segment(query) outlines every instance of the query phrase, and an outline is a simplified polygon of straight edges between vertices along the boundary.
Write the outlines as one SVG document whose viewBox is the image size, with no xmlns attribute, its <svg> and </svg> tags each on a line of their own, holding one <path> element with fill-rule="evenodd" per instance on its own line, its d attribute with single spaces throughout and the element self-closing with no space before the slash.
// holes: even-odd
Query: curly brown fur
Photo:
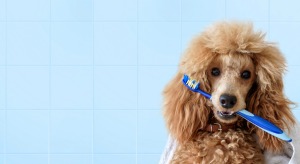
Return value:
<svg viewBox="0 0 300 164">
<path fill-rule="evenodd" d="M 226 164 L 234 164 L 238 163 L 253 164 L 259 164 L 263 163 L 263 157 L 260 149 L 257 145 L 251 144 L 256 142 L 252 135 L 249 132 L 238 129 L 237 131 L 230 130 L 226 133 L 218 132 L 213 133 L 207 132 L 203 132 L 199 133 L 197 137 L 191 141 L 179 146 L 178 147 L 170 164 L 183 164 L 181 163 L 190 164 Z"/>
<path fill-rule="evenodd" d="M 212 148 L 209 142 L 203 142 L 197 139 L 203 139 L 210 138 L 211 134 L 206 132 L 200 133 L 210 122 L 213 114 L 221 123 L 234 123 L 240 127 L 244 132 L 248 132 L 257 136 L 257 141 L 263 150 L 267 150 L 275 153 L 282 152 L 284 141 L 272 136 L 240 118 L 233 119 L 228 121 L 220 119 L 216 114 L 217 110 L 223 111 L 228 109 L 220 108 L 216 101 L 211 101 L 196 93 L 190 91 L 183 85 L 181 81 L 183 74 L 187 74 L 197 80 L 201 85 L 201 89 L 214 95 L 219 95 L 224 91 L 239 95 L 237 105 L 229 112 L 236 112 L 244 107 L 251 112 L 268 120 L 284 130 L 289 130 L 295 122 L 289 106 L 292 103 L 284 96 L 283 89 L 283 81 L 282 77 L 285 70 L 285 60 L 279 50 L 274 44 L 264 41 L 264 35 L 260 32 L 254 32 L 251 24 L 235 22 L 221 22 L 209 28 L 200 35 L 194 39 L 184 54 L 179 66 L 179 70 L 175 77 L 166 87 L 164 91 L 164 116 L 170 133 L 178 142 L 179 148 L 173 159 L 182 159 L 185 153 L 182 151 L 194 151 L 201 144 L 205 144 L 208 150 Z M 250 145 L 254 148 L 257 143 L 248 137 L 243 137 L 238 143 L 241 147 L 238 151 L 234 152 L 245 157 L 242 153 L 248 149 Z M 253 75 L 248 82 L 238 79 L 238 73 L 246 68 L 252 70 Z M 223 75 L 217 78 L 210 76 L 211 68 L 216 65 L 222 68 L 226 75 Z M 261 155 L 254 155 L 252 159 L 248 159 L 245 161 L 253 161 Z M 224 160 L 225 156 L 217 157 Z M 241 144 L 251 144 L 246 146 L 241 146 Z M 215 153 L 206 155 L 212 157 Z M 221 136 L 227 134 L 217 133 Z M 217 85 L 222 85 L 221 90 Z M 222 152 L 227 155 L 230 152 Z M 190 159 L 196 158 L 191 155 Z M 235 67 L 230 67 L 231 63 Z M 261 153 L 257 149 L 256 153 Z M 193 146 L 195 149 L 190 150 Z"/>
</svg>

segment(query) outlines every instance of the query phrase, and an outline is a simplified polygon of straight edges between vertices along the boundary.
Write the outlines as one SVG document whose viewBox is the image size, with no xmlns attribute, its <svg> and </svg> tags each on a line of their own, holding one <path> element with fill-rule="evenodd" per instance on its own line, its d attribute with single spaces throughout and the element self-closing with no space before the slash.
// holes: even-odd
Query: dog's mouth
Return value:
<svg viewBox="0 0 300 164">
<path fill-rule="evenodd" d="M 218 116 L 222 119 L 226 120 L 230 120 L 234 118 L 236 118 L 237 115 L 233 112 L 219 111 L 217 111 Z"/>
</svg>

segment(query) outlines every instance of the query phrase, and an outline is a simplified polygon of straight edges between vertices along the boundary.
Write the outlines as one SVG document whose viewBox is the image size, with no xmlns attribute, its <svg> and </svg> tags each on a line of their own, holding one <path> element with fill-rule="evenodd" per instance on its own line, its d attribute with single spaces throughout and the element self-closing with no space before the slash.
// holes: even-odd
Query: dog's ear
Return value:
<svg viewBox="0 0 300 164">
<path fill-rule="evenodd" d="M 289 106 L 293 103 L 285 97 L 283 90 L 283 74 L 285 70 L 285 61 L 282 55 L 278 49 L 274 45 L 269 45 L 260 53 L 254 55 L 254 63 L 256 66 L 256 71 L 257 79 L 251 90 L 250 89 L 247 105 L 248 110 L 268 120 L 276 125 L 282 129 L 289 131 L 295 122 L 294 118 Z M 285 141 L 283 141 L 271 135 L 248 123 L 248 126 L 255 130 L 258 137 L 259 142 L 263 148 L 274 152 L 278 152 L 282 150 Z"/>
<path fill-rule="evenodd" d="M 186 74 L 200 83 L 200 88 L 205 91 L 209 93 L 211 90 L 211 88 L 207 78 L 206 72 L 209 65 L 215 58 L 217 54 L 214 53 L 209 49 L 204 46 L 206 41 L 203 36 L 199 36 L 194 39 L 189 46 L 186 51 L 182 58 L 180 63 L 178 72 L 174 78 L 169 83 L 166 87 L 164 91 L 164 115 L 167 127 L 170 133 L 179 143 L 183 143 L 190 140 L 196 135 L 198 130 L 205 128 L 207 124 L 211 110 L 209 107 L 211 104 L 210 100 L 208 100 L 203 96 L 198 93 L 193 92 L 186 88 L 182 82 L 183 75 Z"/>
<path fill-rule="evenodd" d="M 178 73 L 175 77 L 166 87 L 164 91 L 164 115 L 166 122 L 168 128 L 170 133 L 179 143 L 183 143 L 193 138 L 199 129 L 203 129 L 206 125 L 209 118 L 210 109 L 207 109 L 206 104 L 207 100 L 201 95 L 197 93 L 191 91 L 183 85 L 182 80 L 184 74 Z"/>
</svg>

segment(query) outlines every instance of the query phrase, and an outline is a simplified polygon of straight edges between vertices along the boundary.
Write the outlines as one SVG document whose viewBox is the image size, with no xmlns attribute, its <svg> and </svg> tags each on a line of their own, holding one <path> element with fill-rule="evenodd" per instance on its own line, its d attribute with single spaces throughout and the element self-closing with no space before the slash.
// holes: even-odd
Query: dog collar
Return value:
<svg viewBox="0 0 300 164">
<path fill-rule="evenodd" d="M 213 132 L 211 133 L 216 132 L 220 132 L 218 131 L 226 132 L 230 129 L 234 129 L 236 128 L 235 124 L 227 125 L 222 125 L 219 123 L 212 123 L 214 124 L 209 124 L 203 129 L 202 128 L 202 132 L 203 130 L 208 132 Z"/>
</svg>

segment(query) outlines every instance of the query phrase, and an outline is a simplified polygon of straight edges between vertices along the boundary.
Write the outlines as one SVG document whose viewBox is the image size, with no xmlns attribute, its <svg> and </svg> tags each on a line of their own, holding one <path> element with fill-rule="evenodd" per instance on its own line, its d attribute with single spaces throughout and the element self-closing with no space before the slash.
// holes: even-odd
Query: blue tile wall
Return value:
<svg viewBox="0 0 300 164">
<path fill-rule="evenodd" d="M 115 153 L 130 153 L 134 154 L 136 151 L 137 126 L 136 124 L 137 114 L 136 110 L 99 110 L 94 112 L 94 152 L 98 154 Z"/>
<path fill-rule="evenodd" d="M 51 69 L 51 90 L 50 88 L 51 96 L 51 105 L 52 109 L 92 109 L 93 107 L 93 68 L 90 66 L 53 66 Z"/>
<path fill-rule="evenodd" d="M 50 112 L 50 135 L 49 133 L 50 139 L 50 152 L 54 154 L 73 154 L 71 153 L 78 154 L 87 154 L 92 152 L 93 136 L 93 112 L 90 110 L 55 110 Z"/>
<path fill-rule="evenodd" d="M 102 155 L 95 155 L 94 158 L 94 163 L 100 164 L 104 163 L 102 164 L 116 164 L 121 163 L 132 164 L 136 163 L 136 155 L 128 154 L 104 154 Z"/>
<path fill-rule="evenodd" d="M 182 21 L 214 21 L 221 20 L 225 18 L 225 0 L 212 0 L 208 1 L 204 0 L 188 0 L 186 1 L 182 1 Z"/>
<path fill-rule="evenodd" d="M 4 66 L 0 66 L 0 90 L 1 90 L 0 95 L 0 110 L 1 110 L 5 109 L 6 105 L 6 92 L 5 94 L 6 86 L 6 73 L 5 68 Z"/>
<path fill-rule="evenodd" d="M 249 1 L 227 0 L 168 0 L 164 1 L 158 0 L 29 0 L 0 0 L 0 164 L 149 164 L 158 163 L 168 135 L 161 110 L 163 103 L 162 91 L 176 73 L 181 55 L 194 37 L 215 21 L 232 20 L 252 21 L 255 28 L 267 33 L 266 37 L 269 41 L 276 42 L 287 59 L 288 70 L 284 78 L 284 92 L 289 99 L 298 104 L 300 103 L 298 82 L 300 75 L 299 53 L 300 23 L 299 4 L 298 0 L 282 1 L 259 0 Z M 296 118 L 300 121 L 300 110 L 299 105 L 292 110 Z"/>
<path fill-rule="evenodd" d="M 163 89 L 175 74 L 177 67 L 175 66 L 144 66 L 139 68 L 138 77 L 139 84 L 138 85 L 138 105 L 139 109 L 161 109 L 162 105 L 162 93 Z"/>
<path fill-rule="evenodd" d="M 137 70 L 137 66 L 96 66 L 94 69 L 94 107 L 97 109 L 137 109 Z"/>
<path fill-rule="evenodd" d="M 137 24 L 134 22 L 96 22 L 94 26 L 94 54 L 95 52 L 94 59 L 94 64 L 97 65 L 137 65 L 137 40 L 138 42 L 137 35 Z M 118 48 L 115 46 L 118 45 Z"/>
<path fill-rule="evenodd" d="M 298 13 L 300 9 L 300 2 L 296 0 L 291 0 L 287 3 L 286 3 L 283 1 L 277 0 L 273 0 L 275 1 L 271 1 L 270 6 L 270 20 L 273 21 L 300 21 L 300 15 L 295 13 Z"/>
<path fill-rule="evenodd" d="M 6 23 L 4 22 L 0 22 L 0 66 L 1 66 L 5 65 L 6 57 Z"/>
<path fill-rule="evenodd" d="M 92 155 L 51 155 L 49 163 L 50 161 L 50 163 L 61 164 L 91 164 L 93 163 L 93 159 Z"/>
<path fill-rule="evenodd" d="M 50 0 L 30 0 L 26 1 L 20 0 L 6 0 L 6 12 L 7 20 L 12 21 L 49 21 L 50 19 Z"/>
<path fill-rule="evenodd" d="M 4 164 L 5 163 L 5 159 L 4 155 L 0 154 L 0 164 Z"/>
<path fill-rule="evenodd" d="M 180 51 L 184 52 L 185 50 L 189 45 L 193 38 L 194 38 L 205 29 L 208 28 L 211 23 L 213 23 L 214 22 L 207 23 L 209 22 L 199 22 L 193 21 L 195 22 L 182 22 L 181 35 L 181 44 L 182 50 Z"/>
<path fill-rule="evenodd" d="M 144 65 L 177 65 L 179 57 L 181 53 L 181 44 L 180 40 L 181 36 L 180 26 L 180 22 L 140 22 L 139 25 L 138 38 L 138 42 L 139 64 Z"/>
<path fill-rule="evenodd" d="M 127 1 L 121 0 L 112 0 L 108 1 L 104 0 L 94 0 L 94 20 L 97 21 L 136 21 L 137 19 L 137 9 L 138 5 L 137 1 L 139 0 L 125 0 Z"/>
<path fill-rule="evenodd" d="M 92 155 L 51 155 L 51 160 L 48 162 L 51 164 L 93 164 L 93 159 Z"/>
<path fill-rule="evenodd" d="M 137 164 L 154 164 L 159 163 L 160 158 L 160 154 L 141 154 L 143 155 L 138 155 L 137 160 Z"/>
<path fill-rule="evenodd" d="M 166 142 L 167 135 L 165 131 L 165 127 L 161 125 L 165 124 L 164 123 L 161 110 L 142 110 L 138 112 L 138 127 L 137 136 L 138 136 L 137 140 L 138 146 L 137 144 L 138 152 L 138 153 L 149 154 L 159 154 L 163 151 L 164 145 Z"/>
<path fill-rule="evenodd" d="M 6 70 L 7 74 L 7 80 L 6 89 L 7 109 L 49 109 L 49 80 L 49 68 L 45 66 L 7 66 Z"/>
<path fill-rule="evenodd" d="M 46 155 L 27 154 L 25 155 L 13 154 L 15 155 L 6 155 L 6 163 L 4 164 L 48 164 L 48 156 Z"/>
<path fill-rule="evenodd" d="M 299 30 L 300 26 L 300 22 L 271 22 L 270 25 L 270 40 L 277 42 L 281 49 L 281 50 L 285 55 L 287 59 L 288 65 L 299 65 L 300 57 L 299 55 L 295 55 L 300 53 L 299 45 L 300 39 L 300 35 Z"/>
<path fill-rule="evenodd" d="M 300 79 L 300 76 L 297 76 L 300 69 L 300 65 L 296 66 L 289 66 L 285 76 L 284 77 L 284 90 L 287 97 L 292 101 L 296 103 L 298 103 L 297 105 L 299 105 L 299 97 L 298 94 L 294 94 L 296 93 L 300 93 L 300 87 L 297 87 L 298 83 Z M 300 106 L 296 107 L 299 108 L 299 107 Z"/>
<path fill-rule="evenodd" d="M 269 0 L 255 0 L 244 2 L 245 1 L 233 0 L 226 0 L 226 18 L 232 20 L 239 20 L 260 21 L 268 21 L 269 19 Z"/>
<path fill-rule="evenodd" d="M 7 65 L 45 65 L 49 64 L 50 48 L 49 50 L 50 39 L 49 41 L 50 28 L 49 23 L 41 22 L 8 22 L 7 25 Z M 28 40 L 32 40 L 29 43 Z"/>
<path fill-rule="evenodd" d="M 6 136 L 5 130 L 6 126 L 6 122 L 5 117 L 6 119 L 6 114 L 4 110 L 0 110 L 0 146 L 1 144 L 0 150 L 0 154 L 3 154 L 4 153 L 5 143 L 5 134 Z M 1 162 L 1 158 L 0 160 Z"/>
<path fill-rule="evenodd" d="M 93 22 L 53 22 L 51 26 L 51 64 L 56 65 L 89 65 L 93 64 Z"/>
<path fill-rule="evenodd" d="M 6 152 L 12 154 L 19 154 L 17 153 L 24 154 L 30 153 L 34 154 L 47 153 L 48 151 L 48 132 L 49 112 L 46 110 L 8 110 L 6 116 Z"/>
<path fill-rule="evenodd" d="M 154 0 L 148 1 L 150 0 L 138 0 L 138 19 L 141 21 L 180 21 L 180 15 L 181 1 L 179 0 L 168 0 L 162 1 L 158 0 Z"/>
<path fill-rule="evenodd" d="M 93 19 L 93 0 L 51 0 L 51 19 L 54 21 L 92 21 Z"/>
<path fill-rule="evenodd" d="M 6 0 L 0 0 L 0 21 L 5 21 L 6 19 Z"/>
</svg>

